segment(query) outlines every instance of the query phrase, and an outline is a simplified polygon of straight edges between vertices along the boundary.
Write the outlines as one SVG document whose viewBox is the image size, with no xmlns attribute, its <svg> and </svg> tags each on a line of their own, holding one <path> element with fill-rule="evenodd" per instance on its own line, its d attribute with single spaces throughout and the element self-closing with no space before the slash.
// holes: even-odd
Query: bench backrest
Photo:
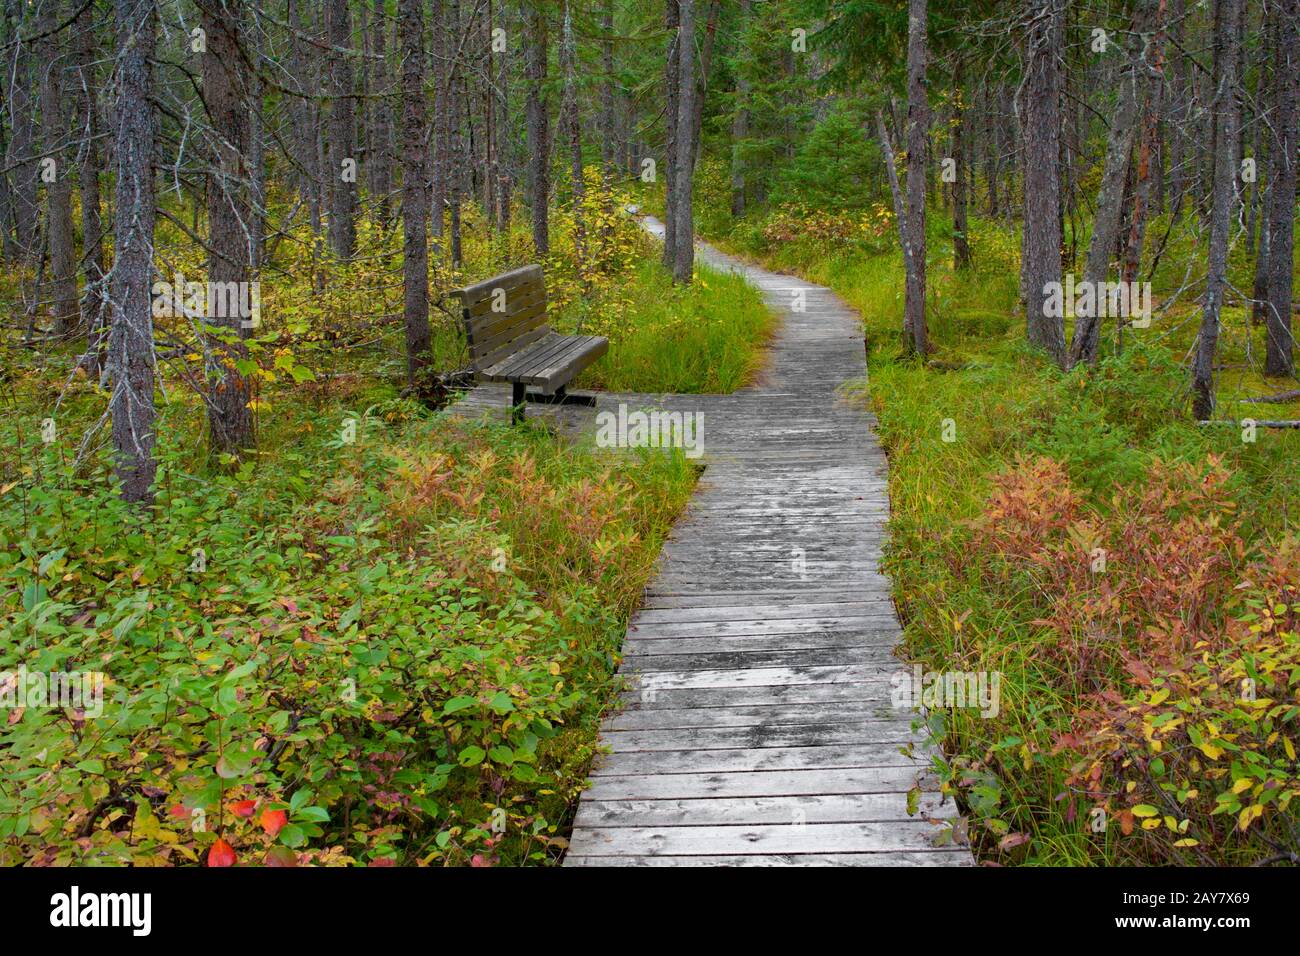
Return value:
<svg viewBox="0 0 1300 956">
<path fill-rule="evenodd" d="M 459 293 L 471 361 L 476 370 L 483 370 L 525 347 L 548 333 L 545 288 L 542 268 L 538 265 L 529 265 L 462 289 Z"/>
</svg>

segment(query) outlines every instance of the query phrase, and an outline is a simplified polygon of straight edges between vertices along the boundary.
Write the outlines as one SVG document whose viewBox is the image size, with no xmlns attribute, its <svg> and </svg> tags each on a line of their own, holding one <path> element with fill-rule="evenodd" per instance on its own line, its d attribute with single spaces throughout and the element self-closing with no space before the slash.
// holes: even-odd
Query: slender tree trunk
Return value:
<svg viewBox="0 0 1300 956">
<path fill-rule="evenodd" d="M 695 102 L 692 118 L 692 168 L 697 167 L 702 153 L 702 119 L 715 42 L 720 5 L 718 0 L 713 0 L 709 5 L 705 33 L 701 44 L 700 61 L 700 72 L 696 89 L 693 94 Z"/>
<path fill-rule="evenodd" d="M 1199 338 L 1197 343 L 1192 378 L 1193 414 L 1197 420 L 1209 420 L 1215 411 L 1214 366 L 1220 327 L 1220 315 L 1226 281 L 1228 248 L 1238 162 L 1237 109 L 1238 55 L 1239 47 L 1237 4 L 1242 0 L 1216 0 L 1216 45 L 1213 115 L 1216 143 L 1208 270 Z"/>
<path fill-rule="evenodd" d="M 968 111 L 964 99 L 966 94 L 963 85 L 963 65 L 959 59 L 954 80 L 954 92 L 957 98 L 952 134 L 953 157 L 957 166 L 953 189 L 953 231 L 954 265 L 957 269 L 969 268 L 973 262 L 967 234 L 967 188 L 968 184 L 966 131 Z"/>
<path fill-rule="evenodd" d="M 338 51 L 352 48 L 351 20 L 347 0 L 327 0 L 327 31 L 330 47 L 332 102 L 330 116 L 330 167 L 328 171 L 331 201 L 329 230 L 330 242 L 335 255 L 342 259 L 352 258 L 355 246 L 355 221 L 357 201 L 357 179 L 355 133 L 355 106 L 353 96 L 353 69 L 349 57 Z"/>
<path fill-rule="evenodd" d="M 913 276 L 915 269 L 916 251 L 913 247 L 913 237 L 908 225 L 908 219 L 905 198 L 898 179 L 895 156 L 890 135 L 882 111 L 876 110 L 877 135 L 880 142 L 891 193 L 896 223 L 903 255 L 905 276 Z M 910 349 L 913 341 L 909 335 L 905 319 L 903 334 L 904 347 Z"/>
<path fill-rule="evenodd" d="M 1145 53 L 1140 56 L 1140 80 L 1145 90 L 1130 226 L 1121 271 L 1121 281 L 1129 283 L 1137 280 L 1142 255 L 1146 229 L 1153 203 L 1153 191 L 1163 179 L 1159 167 L 1160 116 L 1164 82 L 1164 55 L 1166 0 L 1155 0 L 1151 29 L 1152 37 Z"/>
<path fill-rule="evenodd" d="M 675 283 L 688 284 L 692 281 L 694 257 L 693 202 L 693 160 L 695 153 L 693 134 L 695 107 L 695 100 L 698 94 L 695 79 L 695 0 L 679 0 L 680 22 L 678 39 L 679 59 L 679 85 L 678 96 L 674 231 L 675 239 L 673 274 Z"/>
<path fill-rule="evenodd" d="M 1059 148 L 1062 85 L 1061 64 L 1063 41 L 1064 0 L 1027 0 L 1028 32 L 1025 57 L 1025 80 L 1020 94 L 1021 102 L 1024 181 L 1024 216 L 1022 243 L 1022 290 L 1026 305 L 1028 342 L 1047 351 L 1059 366 L 1065 364 L 1064 316 L 1052 316 L 1047 305 L 1051 286 L 1061 283 L 1061 242 Z M 1113 242 L 1103 246 L 1108 251 Z"/>
<path fill-rule="evenodd" d="M 430 227 L 435 247 L 440 250 L 445 228 L 447 198 L 451 172 L 451 160 L 450 137 L 453 95 L 452 86 L 454 71 L 451 59 L 455 53 L 455 42 L 446 0 L 433 0 L 432 62 L 435 91 L 435 115 L 431 126 L 428 144 L 428 155 L 431 159 L 432 173 L 429 195 L 430 207 Z"/>
<path fill-rule="evenodd" d="M 665 24 L 668 42 L 665 79 L 665 221 L 663 263 L 670 270 L 674 270 L 676 259 L 676 209 L 678 154 L 678 125 L 680 90 L 680 68 L 679 61 L 680 39 L 680 0 L 666 0 L 665 11 Z"/>
<path fill-rule="evenodd" d="M 1117 246 L 1131 155 L 1139 117 L 1142 52 L 1140 48 L 1129 50 L 1129 58 L 1119 77 L 1118 104 L 1109 132 L 1103 174 L 1097 200 L 1096 213 L 1085 264 L 1084 282 L 1096 291 L 1106 281 L 1112 255 Z M 1100 308 L 1094 307 L 1089 314 L 1076 316 L 1069 356 L 1071 366 L 1081 361 L 1096 362 L 1100 333 Z M 1147 26 L 1154 0 L 1139 0 L 1133 19 L 1133 33 L 1140 36 Z"/>
<path fill-rule="evenodd" d="M 1186 156 L 1185 158 L 1187 95 L 1187 63 L 1181 49 L 1185 32 L 1185 0 L 1171 0 L 1170 8 L 1172 49 L 1170 53 L 1171 63 L 1171 80 L 1167 99 L 1169 103 L 1168 117 L 1169 121 L 1169 202 L 1172 220 L 1176 221 L 1182 211 L 1187 185 Z"/>
<path fill-rule="evenodd" d="M 926 287 L 926 172 L 930 115 L 926 77 L 927 61 L 927 0 L 909 0 L 908 81 L 908 103 L 906 127 L 907 150 L 907 216 L 906 225 L 912 254 L 905 284 L 905 328 L 909 350 L 923 357 L 928 353 L 928 334 L 925 309 Z"/>
<path fill-rule="evenodd" d="M 258 279 L 262 263 L 265 238 L 266 208 L 266 168 L 264 99 L 261 74 L 264 66 L 260 40 L 260 26 L 254 13 L 251 18 L 252 29 L 249 35 L 247 57 L 256 67 L 248 78 L 248 176 L 250 183 L 249 199 L 251 204 L 249 228 L 251 232 L 250 260 L 253 278 Z M 255 11 L 260 9 L 261 0 L 254 0 L 248 5 Z"/>
<path fill-rule="evenodd" d="M 417 386 L 422 370 L 428 365 L 431 336 L 428 315 L 428 262 L 426 221 L 429 209 L 425 188 L 425 150 L 414 148 L 402 151 L 403 274 L 408 386 Z M 407 143 L 420 143 L 427 128 L 424 104 L 423 0 L 398 0 L 398 27 L 401 49 L 401 118 L 402 140 Z"/>
<path fill-rule="evenodd" d="M 73 168 L 72 155 L 68 149 L 68 125 L 63 93 L 63 77 L 64 65 L 57 29 L 66 12 L 60 0 L 45 0 L 41 22 L 45 35 L 41 41 L 41 70 L 40 101 L 45 158 L 54 161 L 50 170 L 53 178 L 47 184 L 47 229 L 51 279 L 50 285 L 55 334 L 66 338 L 79 330 L 80 319 L 76 275 L 77 269 L 71 199 Z"/>
<path fill-rule="evenodd" d="M 1280 28 L 1275 53 L 1275 105 L 1273 123 L 1276 138 L 1273 145 L 1270 178 L 1274 184 L 1270 191 L 1268 274 L 1268 304 L 1265 310 L 1266 348 L 1265 375 L 1290 376 L 1295 372 L 1292 326 L 1293 240 L 1297 178 L 1297 145 L 1300 135 L 1297 125 L 1297 78 L 1300 74 L 1300 0 L 1280 0 Z"/>
<path fill-rule="evenodd" d="M 528 167 L 528 181 L 534 250 L 538 257 L 549 255 L 549 199 L 550 189 L 549 168 L 550 142 L 548 109 L 543 89 L 547 71 L 547 25 L 544 11 L 536 0 L 532 0 L 526 10 L 525 67 L 528 89 L 526 105 L 526 121 L 529 156 Z"/>
<path fill-rule="evenodd" d="M 84 277 L 82 316 L 87 336 L 87 349 L 81 364 L 97 377 L 102 369 L 105 334 L 104 311 L 108 291 L 105 284 L 106 267 L 99 178 L 102 153 L 98 144 L 99 120 L 97 99 L 98 83 L 96 71 L 97 47 L 93 9 L 87 6 L 77 19 L 77 72 L 82 146 L 79 180 L 81 203 L 83 246 L 82 266 Z"/>
<path fill-rule="evenodd" d="M 604 80 L 601 89 L 602 132 L 603 136 L 601 153 L 606 184 L 612 184 L 618 160 L 617 153 L 617 122 L 613 43 L 614 35 L 614 0 L 603 0 L 601 8 L 601 57 Z"/>
<path fill-rule="evenodd" d="M 114 155 L 115 187 L 115 259 L 110 283 L 111 321 L 107 366 L 111 387 L 109 404 L 118 478 L 126 501 L 152 503 L 155 472 L 155 361 L 151 295 L 155 207 L 152 165 L 155 131 L 151 105 L 151 59 L 154 53 L 157 21 L 154 0 L 114 0 L 117 41 L 114 118 L 117 125 Z"/>
<path fill-rule="evenodd" d="M 371 106 L 372 132 L 369 153 L 370 186 L 372 197 L 376 201 L 380 222 L 386 224 L 390 217 L 389 198 L 392 188 L 393 143 L 391 110 L 388 96 L 390 84 L 386 53 L 385 8 L 384 0 L 374 0 L 371 29 L 371 47 L 375 58 L 373 68 L 373 88 L 375 98 Z M 423 143 L 424 130 L 419 135 L 412 143 Z"/>
<path fill-rule="evenodd" d="M 38 237 L 39 208 L 38 201 L 39 166 L 35 154 L 38 135 L 31 93 L 34 73 L 31 44 L 21 39 L 14 42 L 4 65 L 8 80 L 9 102 L 5 105 L 9 115 L 12 133 L 5 165 L 12 170 L 12 191 L 15 248 L 7 256 L 33 265 L 39 260 Z M 6 0 L 7 19 L 16 37 L 35 32 L 33 23 L 24 23 L 21 3 L 17 0 Z"/>
<path fill-rule="evenodd" d="M 585 195 L 581 133 L 581 124 L 575 74 L 576 64 L 576 46 L 573 30 L 570 4 L 566 1 L 563 7 L 563 14 L 560 56 L 564 85 L 563 101 L 561 110 L 562 124 L 569 143 L 571 187 L 574 222 L 574 241 L 579 273 L 581 275 L 586 259 L 586 246 L 587 240 L 583 206 Z"/>
<path fill-rule="evenodd" d="M 249 354 L 243 343 L 251 328 L 251 318 L 233 305 L 248 302 L 253 240 L 246 160 L 249 134 L 248 74 L 240 51 L 242 25 L 234 8 L 221 0 L 198 0 L 201 23 L 207 35 L 207 51 L 202 57 L 203 96 L 212 129 L 206 192 L 209 233 L 208 294 L 206 298 L 206 324 L 224 330 L 210 339 L 214 366 L 209 375 L 213 383 L 208 396 L 209 430 L 214 451 L 237 452 L 253 445 L 252 393 L 250 380 L 235 367 Z"/>
<path fill-rule="evenodd" d="M 510 207 L 512 191 L 514 162 L 509 109 L 509 52 L 501 51 L 496 61 L 496 169 L 497 181 L 496 200 L 497 204 L 496 217 L 497 229 L 503 235 L 508 235 L 510 224 Z M 509 32 L 507 6 L 503 3 L 499 8 L 499 22 L 501 27 Z"/>
<path fill-rule="evenodd" d="M 746 171 L 744 159 L 744 145 L 749 135 L 749 113 L 750 83 L 746 70 L 742 67 L 736 71 L 735 104 L 733 118 L 731 152 L 731 209 L 733 218 L 739 218 L 744 215 L 746 207 Z M 741 0 L 737 28 L 738 44 L 744 44 L 745 31 L 750 21 L 751 9 L 751 0 Z"/>
</svg>

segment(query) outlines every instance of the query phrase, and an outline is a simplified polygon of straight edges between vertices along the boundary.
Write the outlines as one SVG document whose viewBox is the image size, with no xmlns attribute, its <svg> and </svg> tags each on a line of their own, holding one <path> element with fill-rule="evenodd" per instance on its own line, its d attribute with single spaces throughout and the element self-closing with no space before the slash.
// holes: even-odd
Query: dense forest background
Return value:
<svg viewBox="0 0 1300 956">
<path fill-rule="evenodd" d="M 973 0 L 252 0 L 4 0 L 0 39 L 0 622 L 5 669 L 107 671 L 108 722 L 71 709 L 12 710 L 0 744 L 0 859 L 13 863 L 515 863 L 557 861 L 613 682 L 619 640 L 665 534 L 697 477 L 681 455 L 603 456 L 536 426 L 514 430 L 445 414 L 473 377 L 453 291 L 527 262 L 543 264 L 555 327 L 610 338 L 610 355 L 578 381 L 587 389 L 727 393 L 753 379 L 772 320 L 752 287 L 694 262 L 692 237 L 831 287 L 862 312 L 872 377 L 852 399 L 872 403 L 891 459 L 891 573 L 914 659 L 1005 673 L 1003 716 L 933 713 L 947 788 L 961 800 L 978 853 L 998 862 L 1294 862 L 1300 554 L 1293 536 L 1299 403 L 1293 334 L 1300 0 Z M 1147 315 L 1082 308 L 1064 286 L 1149 288 Z M 633 212 L 664 218 L 664 244 L 646 237 Z"/>
</svg>

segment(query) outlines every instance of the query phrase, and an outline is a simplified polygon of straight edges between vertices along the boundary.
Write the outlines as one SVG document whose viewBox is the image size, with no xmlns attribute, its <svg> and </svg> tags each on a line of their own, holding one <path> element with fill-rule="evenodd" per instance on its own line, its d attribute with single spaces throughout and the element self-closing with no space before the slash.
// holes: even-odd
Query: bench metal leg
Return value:
<svg viewBox="0 0 1300 956">
<path fill-rule="evenodd" d="M 520 382 L 512 382 L 511 424 L 518 424 L 523 422 L 525 417 L 525 398 L 526 386 Z"/>
</svg>

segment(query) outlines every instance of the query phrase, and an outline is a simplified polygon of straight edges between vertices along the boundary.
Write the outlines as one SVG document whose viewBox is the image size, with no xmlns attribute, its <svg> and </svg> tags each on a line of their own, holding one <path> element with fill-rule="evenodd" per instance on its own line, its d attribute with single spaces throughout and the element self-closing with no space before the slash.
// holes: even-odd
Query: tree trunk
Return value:
<svg viewBox="0 0 1300 956">
<path fill-rule="evenodd" d="M 330 214 L 329 233 L 331 248 L 340 260 L 353 257 L 355 246 L 355 220 L 357 201 L 357 179 L 355 137 L 355 108 L 353 96 L 353 69 L 350 59 L 338 50 L 350 49 L 352 42 L 351 20 L 347 0 L 327 0 L 327 33 L 331 50 L 329 54 L 332 94 L 329 135 L 330 168 L 328 172 L 330 185 Z"/>
<path fill-rule="evenodd" d="M 925 309 L 926 287 L 926 172 L 929 126 L 928 88 L 926 79 L 927 59 L 927 0 L 909 0 L 908 80 L 908 104 L 906 125 L 907 155 L 907 231 L 912 254 L 905 281 L 905 313 L 904 326 L 910 351 L 924 357 L 928 350 L 928 334 Z"/>
<path fill-rule="evenodd" d="M 1176 222 L 1182 211 L 1187 185 L 1187 178 L 1185 149 L 1186 135 L 1185 127 L 1187 106 L 1187 61 L 1181 49 L 1184 35 L 1185 0 L 1171 0 L 1170 13 L 1172 30 L 1171 69 L 1171 80 L 1167 98 L 1169 105 L 1168 115 L 1169 177 L 1169 203 L 1171 220 Z"/>
<path fill-rule="evenodd" d="M 77 20 L 77 69 L 82 147 L 79 181 L 82 220 L 84 289 L 82 307 L 82 317 L 87 336 L 87 348 L 82 364 L 96 377 L 102 369 L 105 333 L 104 310 L 108 291 L 105 285 L 106 265 L 99 184 L 101 153 L 98 142 L 99 120 L 97 100 L 98 82 L 96 73 L 97 45 L 93 9 L 87 5 Z"/>
<path fill-rule="evenodd" d="M 10 117 L 12 133 L 4 165 L 12 170 L 13 184 L 11 192 L 14 224 L 13 248 L 6 252 L 7 257 L 33 265 L 39 258 L 38 239 L 39 207 L 38 202 L 39 165 L 35 156 L 38 135 L 31 91 L 34 69 L 31 43 L 20 40 L 12 43 L 12 52 L 4 64 L 10 101 L 6 106 Z M 7 19 L 16 37 L 36 32 L 32 24 L 24 24 L 20 0 L 6 0 Z"/>
<path fill-rule="evenodd" d="M 665 11 L 665 25 L 669 45 L 666 60 L 665 85 L 665 220 L 663 263 L 670 270 L 675 269 L 677 235 L 676 231 L 677 161 L 679 149 L 678 125 L 680 93 L 680 0 L 666 0 Z"/>
<path fill-rule="evenodd" d="M 1146 228 L 1153 204 L 1153 191 L 1163 179 L 1159 165 L 1160 118 L 1164 81 L 1164 56 L 1166 0 L 1156 0 L 1151 24 L 1152 40 L 1140 60 L 1141 68 L 1139 80 L 1145 87 L 1130 227 L 1121 270 L 1121 281 L 1126 283 L 1137 282 L 1143 249 Z"/>
<path fill-rule="evenodd" d="M 425 150 L 416 148 L 402 151 L 403 276 L 408 386 L 417 386 L 422 369 L 428 364 L 431 333 L 428 318 L 428 264 L 426 220 L 429 208 L 425 188 Z M 403 143 L 421 143 L 427 127 L 424 104 L 423 0 L 399 0 L 398 22 L 401 50 L 401 126 Z"/>
<path fill-rule="evenodd" d="M 73 167 L 72 157 L 67 148 L 69 140 L 67 116 L 63 103 L 62 73 L 64 68 L 57 29 L 65 12 L 59 0 L 45 0 L 41 19 L 43 36 L 40 42 L 41 56 L 40 106 L 42 115 L 43 157 L 54 162 L 51 171 L 53 178 L 47 185 L 47 233 L 51 280 L 50 286 L 55 335 L 67 337 L 77 332 L 80 320 L 76 276 L 77 269 L 71 199 Z"/>
<path fill-rule="evenodd" d="M 604 78 L 601 91 L 602 132 L 603 136 L 601 153 L 606 184 L 613 184 L 617 162 L 617 123 L 613 44 L 614 24 L 614 0 L 603 0 L 601 11 L 601 55 Z"/>
<path fill-rule="evenodd" d="M 1220 327 L 1220 314 L 1226 280 L 1229 237 L 1234 200 L 1234 184 L 1237 173 L 1237 79 L 1239 43 L 1237 5 L 1241 0 L 1216 0 L 1216 21 L 1215 93 L 1213 107 L 1214 139 L 1219 148 L 1215 153 L 1208 270 L 1199 338 L 1197 343 L 1192 378 L 1193 414 L 1197 420 L 1209 420 L 1215 411 L 1214 366 Z"/>
<path fill-rule="evenodd" d="M 497 178 L 496 201 L 497 205 L 496 216 L 497 229 L 503 235 L 508 235 L 510 224 L 510 208 L 514 167 L 509 110 L 509 51 L 502 51 L 496 60 L 496 172 Z M 509 31 L 507 24 L 507 6 L 503 3 L 499 9 L 499 22 L 501 27 Z"/>
<path fill-rule="evenodd" d="M 1025 80 L 1020 94 L 1021 138 L 1023 145 L 1024 205 L 1022 245 L 1022 292 L 1026 305 L 1028 342 L 1047 351 L 1059 366 L 1065 363 L 1064 318 L 1048 314 L 1047 302 L 1051 286 L 1061 283 L 1061 243 L 1059 149 L 1064 0 L 1027 0 L 1028 25 L 1025 58 Z M 1102 248 L 1109 251 L 1113 241 Z"/>
<path fill-rule="evenodd" d="M 206 324 L 224 331 L 210 338 L 214 366 L 208 404 L 210 439 L 215 452 L 237 452 L 253 445 L 252 393 L 250 380 L 235 368 L 249 354 L 241 341 L 249 336 L 251 317 L 232 304 L 251 302 L 248 294 L 251 271 L 252 225 L 246 159 L 249 131 L 248 75 L 240 51 L 241 22 L 225 0 L 197 0 L 202 24 L 207 36 L 207 51 L 202 57 L 203 96 L 212 129 L 206 190 L 209 233 L 208 292 L 206 299 Z"/>
<path fill-rule="evenodd" d="M 371 30 L 371 46 L 374 57 L 372 83 L 375 96 L 371 106 L 371 139 L 369 145 L 369 180 L 372 197 L 376 202 L 380 222 L 386 224 L 390 218 L 389 195 L 392 189 L 392 169 L 393 153 L 392 120 L 389 98 L 390 76 L 387 67 L 385 33 L 385 0 L 374 0 Z M 410 143 L 423 143 L 424 130 L 420 130 L 418 136 Z"/>
<path fill-rule="evenodd" d="M 1096 206 L 1096 212 L 1085 264 L 1084 282 L 1096 292 L 1107 279 L 1111 258 L 1118 241 L 1131 156 L 1139 118 L 1142 49 L 1130 49 L 1128 60 L 1119 77 L 1118 105 L 1109 132 L 1103 173 Z M 1096 362 L 1100 333 L 1100 308 L 1094 308 L 1089 315 L 1076 316 L 1069 356 L 1070 367 L 1081 361 Z M 1140 0 L 1133 16 L 1133 33 L 1140 36 L 1147 27 L 1154 0 Z"/>
<path fill-rule="evenodd" d="M 430 231 L 433 238 L 435 256 L 440 257 L 445 226 L 446 206 L 450 161 L 450 87 L 452 71 L 448 58 L 453 54 L 454 46 L 449 40 L 449 30 L 445 0 L 431 0 L 432 22 L 430 60 L 434 91 L 434 114 L 425 142 L 429 184 L 428 190 Z"/>
<path fill-rule="evenodd" d="M 693 273 L 693 160 L 695 153 L 693 135 L 695 100 L 698 94 L 695 83 L 695 0 L 679 0 L 678 60 L 679 64 L 675 193 L 673 278 L 677 284 L 691 284 Z"/>
<path fill-rule="evenodd" d="M 529 156 L 528 165 L 528 183 L 534 250 L 538 257 L 549 255 L 549 195 L 550 191 L 549 168 L 550 142 L 548 110 L 543 88 L 547 72 L 547 25 L 544 11 L 536 0 L 532 0 L 526 9 L 525 68 L 527 82 L 526 121 Z"/>
<path fill-rule="evenodd" d="M 697 86 L 693 93 L 695 102 L 692 118 L 692 168 L 697 167 L 702 151 L 702 117 L 711 66 L 720 6 L 718 0 L 712 0 L 709 6 L 704 37 L 701 44 L 700 59 L 700 71 Z"/>
<path fill-rule="evenodd" d="M 904 261 L 905 276 L 912 276 L 915 272 L 916 252 L 913 247 L 913 237 L 908 225 L 908 219 L 905 201 L 898 178 L 895 157 L 890 135 L 882 111 L 876 110 L 877 134 L 880 141 L 890 188 L 898 233 Z M 907 325 L 905 320 L 903 334 L 904 347 L 910 349 L 913 341 L 908 333 Z"/>
<path fill-rule="evenodd" d="M 749 134 L 749 114 L 750 82 L 747 74 L 743 67 L 736 71 L 735 111 L 733 116 L 731 154 L 731 209 L 733 218 L 739 218 L 744 215 L 746 207 L 746 172 L 744 158 L 744 143 Z M 746 28 L 750 20 L 751 0 L 740 0 L 740 9 L 737 27 L 738 44 L 743 44 Z"/>
<path fill-rule="evenodd" d="M 1270 190 L 1268 274 L 1268 304 L 1265 309 L 1266 347 L 1265 375 L 1290 376 L 1295 372 L 1292 329 L 1293 239 L 1297 177 L 1297 141 L 1300 137 L 1297 127 L 1297 77 L 1300 73 L 1300 0 L 1280 0 L 1280 26 L 1275 53 L 1275 105 L 1273 127 L 1275 132 L 1270 177 L 1274 184 Z"/>
<path fill-rule="evenodd" d="M 953 158 L 956 164 L 956 177 L 953 184 L 953 234 L 954 268 L 959 269 L 968 268 L 973 264 L 967 233 L 967 188 L 968 184 L 967 167 L 968 163 L 966 138 L 967 118 L 968 111 L 964 99 L 966 94 L 962 84 L 963 74 L 963 64 L 959 61 L 955 71 L 954 92 L 957 97 L 952 135 Z"/>
<path fill-rule="evenodd" d="M 151 294 L 155 208 L 152 166 L 155 130 L 151 104 L 151 67 L 156 35 L 156 13 L 153 0 L 114 0 L 117 35 L 114 169 L 115 173 L 115 258 L 111 279 L 110 302 L 111 327 L 107 364 L 111 388 L 109 403 L 117 475 L 126 501 L 152 503 L 155 473 L 154 392 L 155 362 Z"/>
<path fill-rule="evenodd" d="M 581 124 L 575 74 L 576 66 L 576 49 L 570 5 L 566 0 L 563 7 L 562 31 L 560 57 L 564 86 L 561 120 L 570 150 L 570 169 L 572 202 L 574 221 L 574 242 L 579 276 L 583 274 L 586 258 L 586 233 L 583 205 L 585 193 L 581 136 Z"/>
</svg>

